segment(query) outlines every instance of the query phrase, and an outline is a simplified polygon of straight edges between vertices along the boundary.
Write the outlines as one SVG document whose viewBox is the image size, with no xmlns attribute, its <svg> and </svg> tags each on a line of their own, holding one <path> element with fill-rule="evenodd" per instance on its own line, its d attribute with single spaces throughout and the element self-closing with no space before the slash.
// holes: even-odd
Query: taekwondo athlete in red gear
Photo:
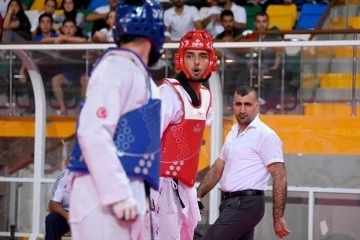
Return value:
<svg viewBox="0 0 360 240">
<path fill-rule="evenodd" d="M 152 233 L 145 227 L 149 224 L 147 218 L 147 186 L 157 190 L 159 185 L 159 172 L 161 124 L 161 104 L 159 90 L 151 78 L 148 67 L 156 63 L 161 55 L 165 29 L 163 21 L 163 10 L 160 4 L 154 0 L 119 0 L 116 9 L 116 20 L 114 32 L 114 39 L 117 46 L 106 51 L 95 64 L 90 76 L 85 103 L 82 107 L 78 123 L 77 134 L 68 169 L 74 173 L 70 202 L 70 219 L 72 236 L 72 240 L 145 240 L 149 239 Z"/>
<path fill-rule="evenodd" d="M 152 195 L 155 206 L 153 225 L 155 239 L 164 240 L 192 240 L 195 228 L 201 219 L 195 185 L 201 148 L 205 126 L 211 124 L 213 117 L 213 111 L 211 105 L 211 92 L 201 84 L 208 80 L 216 68 L 217 58 L 214 53 L 213 44 L 213 39 L 210 34 L 202 30 L 193 30 L 188 32 L 181 38 L 178 52 L 175 56 L 176 69 L 180 71 L 175 79 L 163 79 L 159 87 L 162 100 L 163 135 L 161 140 L 160 181 L 160 190 Z"/>
</svg>

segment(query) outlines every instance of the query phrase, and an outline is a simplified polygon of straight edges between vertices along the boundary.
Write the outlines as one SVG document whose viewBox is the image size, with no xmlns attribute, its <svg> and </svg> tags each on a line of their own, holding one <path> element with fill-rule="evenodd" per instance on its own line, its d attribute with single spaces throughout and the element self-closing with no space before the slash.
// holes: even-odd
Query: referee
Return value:
<svg viewBox="0 0 360 240">
<path fill-rule="evenodd" d="M 198 189 L 198 196 L 201 200 L 220 180 L 222 202 L 219 208 L 221 214 L 202 239 L 203 240 L 216 240 L 220 239 L 233 240 L 254 240 L 254 228 L 260 222 L 263 217 L 265 208 L 265 199 L 264 195 L 270 176 L 273 178 L 273 217 L 274 231 L 279 238 L 283 238 L 291 233 L 286 225 L 284 214 L 287 196 L 287 179 L 282 150 L 282 142 L 274 131 L 261 121 L 258 115 L 259 108 L 258 97 L 255 89 L 245 86 L 237 89 L 234 95 L 233 108 L 237 123 L 233 126 L 226 139 L 219 157 L 204 178 L 201 183 Z"/>
</svg>

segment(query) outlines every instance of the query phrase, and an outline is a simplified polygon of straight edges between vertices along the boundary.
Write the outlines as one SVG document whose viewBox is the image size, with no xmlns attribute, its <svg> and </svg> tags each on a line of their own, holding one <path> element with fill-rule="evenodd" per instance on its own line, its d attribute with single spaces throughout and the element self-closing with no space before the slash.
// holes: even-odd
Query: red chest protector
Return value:
<svg viewBox="0 0 360 240">
<path fill-rule="evenodd" d="M 169 84 L 178 95 L 182 102 L 184 114 L 182 120 L 178 123 L 169 125 L 164 132 L 161 141 L 160 175 L 163 177 L 170 177 L 178 179 L 183 183 L 189 186 L 194 186 L 196 180 L 200 153 L 207 116 L 211 105 L 211 95 L 209 90 L 202 86 L 200 90 L 201 101 L 201 105 L 197 107 L 193 106 L 187 97 L 185 91 L 176 79 L 164 79 L 161 84 Z"/>
</svg>

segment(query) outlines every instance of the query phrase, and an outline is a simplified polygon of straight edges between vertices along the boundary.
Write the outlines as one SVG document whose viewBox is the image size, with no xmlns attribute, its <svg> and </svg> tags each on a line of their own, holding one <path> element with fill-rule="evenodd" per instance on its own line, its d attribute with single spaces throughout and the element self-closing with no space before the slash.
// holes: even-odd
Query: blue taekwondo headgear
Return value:
<svg viewBox="0 0 360 240">
<path fill-rule="evenodd" d="M 149 66 L 155 64 L 161 56 L 162 52 L 162 48 L 165 41 L 165 32 L 166 28 L 163 19 L 163 9 L 160 3 L 155 0 L 119 0 L 116 7 L 116 19 L 114 31 L 114 40 L 117 45 L 119 45 L 120 41 L 130 37 L 143 37 L 147 38 L 152 42 L 152 46 L 149 58 Z"/>
</svg>

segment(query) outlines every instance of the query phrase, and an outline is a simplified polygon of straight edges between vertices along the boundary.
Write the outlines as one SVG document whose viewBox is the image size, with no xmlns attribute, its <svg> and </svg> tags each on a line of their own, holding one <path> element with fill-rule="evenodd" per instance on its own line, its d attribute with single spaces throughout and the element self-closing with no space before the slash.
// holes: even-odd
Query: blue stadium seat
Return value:
<svg viewBox="0 0 360 240">
<path fill-rule="evenodd" d="M 327 7 L 327 4 L 304 4 L 302 7 L 301 15 L 299 17 L 297 22 L 296 29 L 301 30 L 308 29 L 312 29 L 316 26 Z"/>
</svg>

